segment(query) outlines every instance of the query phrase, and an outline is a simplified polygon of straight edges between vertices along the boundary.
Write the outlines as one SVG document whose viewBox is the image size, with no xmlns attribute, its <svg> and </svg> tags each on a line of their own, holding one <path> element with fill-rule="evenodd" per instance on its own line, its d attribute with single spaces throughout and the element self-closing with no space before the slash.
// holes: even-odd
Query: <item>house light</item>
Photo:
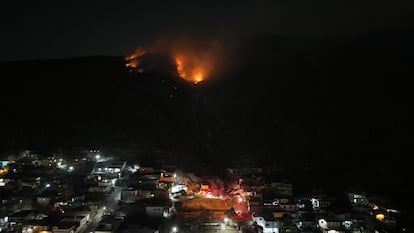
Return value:
<svg viewBox="0 0 414 233">
<path fill-rule="evenodd" d="M 376 219 L 380 221 L 384 221 L 385 217 L 385 215 L 383 214 L 377 214 L 376 217 Z"/>
<path fill-rule="evenodd" d="M 172 232 L 174 233 L 178 232 L 178 228 L 175 226 L 172 227 Z"/>
</svg>

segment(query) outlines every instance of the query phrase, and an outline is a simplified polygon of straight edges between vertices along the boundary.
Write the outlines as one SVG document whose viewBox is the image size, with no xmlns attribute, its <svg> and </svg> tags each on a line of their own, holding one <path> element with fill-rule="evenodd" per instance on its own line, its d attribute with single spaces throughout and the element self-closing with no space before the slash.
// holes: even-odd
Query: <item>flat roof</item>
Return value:
<svg viewBox="0 0 414 233">
<path fill-rule="evenodd" d="M 17 212 L 12 214 L 12 215 L 9 216 L 11 217 L 24 217 L 34 212 L 33 210 L 21 210 Z"/>
<path fill-rule="evenodd" d="M 58 222 L 54 224 L 53 223 L 54 227 L 58 227 L 60 229 L 68 229 L 74 226 L 75 226 L 79 225 L 79 221 L 72 221 L 65 220 Z"/>
</svg>

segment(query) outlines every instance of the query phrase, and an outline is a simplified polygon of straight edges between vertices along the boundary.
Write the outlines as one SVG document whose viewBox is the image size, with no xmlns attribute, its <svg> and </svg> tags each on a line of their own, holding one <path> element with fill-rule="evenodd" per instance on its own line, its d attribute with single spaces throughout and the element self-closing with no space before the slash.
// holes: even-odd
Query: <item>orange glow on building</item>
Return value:
<svg viewBox="0 0 414 233">
<path fill-rule="evenodd" d="M 0 175 L 7 174 L 9 169 L 8 170 L 8 166 L 4 166 L 6 167 L 0 168 Z"/>
</svg>

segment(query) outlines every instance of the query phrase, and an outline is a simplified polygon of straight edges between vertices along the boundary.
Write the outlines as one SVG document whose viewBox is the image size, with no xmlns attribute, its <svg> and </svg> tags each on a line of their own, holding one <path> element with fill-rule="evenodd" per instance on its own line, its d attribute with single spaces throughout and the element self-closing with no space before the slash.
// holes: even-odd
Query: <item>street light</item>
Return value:
<svg viewBox="0 0 414 233">
<path fill-rule="evenodd" d="M 242 197 L 238 197 L 238 202 L 241 203 L 243 202 L 243 198 Z"/>
<path fill-rule="evenodd" d="M 173 226 L 172 229 L 172 233 L 174 233 L 178 232 L 178 230 L 176 226 Z"/>
<path fill-rule="evenodd" d="M 226 225 L 229 221 L 229 218 L 225 217 L 224 219 L 224 223 L 226 223 Z"/>
</svg>

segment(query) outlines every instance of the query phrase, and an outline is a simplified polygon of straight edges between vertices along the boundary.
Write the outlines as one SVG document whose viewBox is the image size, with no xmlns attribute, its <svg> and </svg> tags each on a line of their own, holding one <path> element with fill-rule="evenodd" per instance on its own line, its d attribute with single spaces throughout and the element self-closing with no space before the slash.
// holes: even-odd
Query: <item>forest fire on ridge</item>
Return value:
<svg viewBox="0 0 414 233">
<path fill-rule="evenodd" d="M 146 55 L 159 53 L 168 55 L 174 63 L 176 73 L 179 77 L 195 84 L 205 80 L 211 74 L 216 62 L 215 59 L 217 50 L 212 48 L 211 46 L 201 46 L 179 40 L 179 42 L 175 41 L 158 41 L 150 48 L 146 49 L 140 48 L 133 53 L 125 56 L 125 66 L 133 72 L 143 73 L 148 70 L 142 61 Z"/>
</svg>

